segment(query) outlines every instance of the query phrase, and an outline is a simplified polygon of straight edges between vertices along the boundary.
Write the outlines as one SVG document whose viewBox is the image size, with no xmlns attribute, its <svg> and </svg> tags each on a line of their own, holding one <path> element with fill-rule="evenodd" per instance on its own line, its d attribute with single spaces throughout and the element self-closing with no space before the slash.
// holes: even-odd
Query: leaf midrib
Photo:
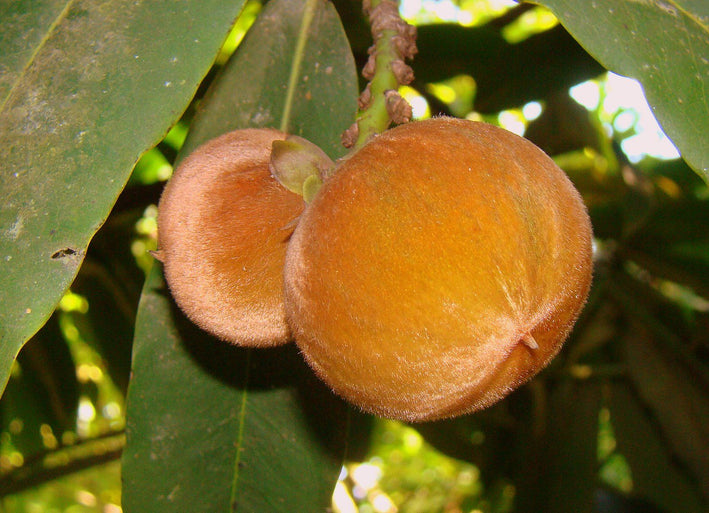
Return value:
<svg viewBox="0 0 709 513">
<path fill-rule="evenodd" d="M 234 467 L 234 475 L 232 483 L 229 507 L 229 511 L 235 511 L 234 507 L 237 499 L 237 489 L 240 471 L 243 441 L 245 428 L 247 407 L 248 387 L 250 375 L 250 368 L 252 349 L 249 349 L 246 353 L 246 358 L 242 393 L 239 413 L 236 446 L 236 451 Z"/>
<path fill-rule="evenodd" d="M 289 132 L 292 107 L 295 100 L 295 92 L 297 88 L 297 84 L 300 77 L 305 50 L 309 32 L 317 5 L 317 0 L 307 0 L 305 5 L 297 39 L 296 47 L 293 58 L 293 65 L 290 72 L 286 94 L 286 99 L 280 125 L 280 130 L 285 133 Z"/>
<path fill-rule="evenodd" d="M 676 0 L 666 0 L 667 3 L 677 9 L 680 13 L 688 18 L 703 30 L 704 32 L 709 33 L 709 26 L 704 24 L 700 18 L 680 5 Z"/>
<path fill-rule="evenodd" d="M 308 37 L 317 6 L 317 0 L 306 0 L 293 57 L 293 64 L 290 71 L 283 112 L 280 125 L 280 131 L 289 133 L 291 113 L 295 99 L 295 93 L 301 73 Z M 235 511 L 242 453 L 245 430 L 249 379 L 252 350 L 248 350 L 246 358 L 244 380 L 238 421 L 236 451 L 229 509 L 231 511 Z"/>
<path fill-rule="evenodd" d="M 77 0 L 69 0 L 59 14 L 51 24 L 43 37 L 34 50 L 32 54 L 25 64 L 22 70 L 5 97 L 0 104 L 0 113 L 2 113 L 13 94 L 18 87 L 22 82 L 22 80 L 40 52 L 54 33 L 59 24 L 67 17 L 69 11 L 76 1 Z"/>
</svg>

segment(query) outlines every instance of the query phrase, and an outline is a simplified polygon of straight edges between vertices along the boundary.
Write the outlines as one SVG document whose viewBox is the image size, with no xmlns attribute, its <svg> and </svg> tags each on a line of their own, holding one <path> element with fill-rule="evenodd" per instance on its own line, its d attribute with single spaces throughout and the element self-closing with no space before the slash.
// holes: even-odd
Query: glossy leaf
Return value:
<svg viewBox="0 0 709 513">
<path fill-rule="evenodd" d="M 344 455 L 347 407 L 321 384 L 303 362 L 294 345 L 268 350 L 248 350 L 225 345 L 196 328 L 180 314 L 160 280 L 160 270 L 156 267 L 146 285 L 139 309 L 133 359 L 133 373 L 128 396 L 128 440 L 123 462 L 123 507 L 125 512 L 210 511 L 323 511 L 328 507 Z M 180 157 L 208 139 L 229 130 L 254 126 L 284 127 L 338 154 L 340 132 L 352 123 L 356 109 L 357 79 L 352 56 L 337 15 L 329 3 L 318 1 L 271 0 L 203 100 Z"/>
<path fill-rule="evenodd" d="M 188 0 L 167 3 L 157 0 L 137 2 L 86 0 L 73 2 L 45 0 L 41 2 L 17 1 L 0 3 L 0 187 L 4 195 L 0 208 L 0 389 L 4 388 L 12 362 L 23 343 L 44 324 L 76 273 L 92 236 L 103 223 L 141 153 L 160 140 L 186 107 L 209 67 L 244 1 Z"/>
<path fill-rule="evenodd" d="M 627 0 L 542 0 L 538 2 L 550 8 L 574 37 L 609 70 L 639 80 L 642 84 L 647 98 L 664 130 L 677 146 L 685 160 L 709 183 L 709 100 L 709 3 L 702 0 L 665 0 L 649 1 Z"/>
</svg>

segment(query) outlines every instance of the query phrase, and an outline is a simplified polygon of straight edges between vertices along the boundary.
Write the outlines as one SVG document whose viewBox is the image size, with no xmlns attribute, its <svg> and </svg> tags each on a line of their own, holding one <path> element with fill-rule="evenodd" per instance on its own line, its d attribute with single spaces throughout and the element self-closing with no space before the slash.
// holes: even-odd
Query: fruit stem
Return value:
<svg viewBox="0 0 709 513">
<path fill-rule="evenodd" d="M 399 86 L 409 84 L 413 79 L 413 71 L 403 60 L 413 58 L 416 52 L 416 29 L 400 18 L 397 0 L 364 0 L 362 9 L 369 17 L 374 44 L 369 50 L 370 57 L 361 74 L 369 81 L 359 100 L 359 110 L 356 121 L 342 136 L 343 144 L 349 148 L 359 149 L 375 135 L 386 130 L 392 122 L 399 124 L 407 122 L 411 119 L 411 107 L 397 92 Z"/>
</svg>

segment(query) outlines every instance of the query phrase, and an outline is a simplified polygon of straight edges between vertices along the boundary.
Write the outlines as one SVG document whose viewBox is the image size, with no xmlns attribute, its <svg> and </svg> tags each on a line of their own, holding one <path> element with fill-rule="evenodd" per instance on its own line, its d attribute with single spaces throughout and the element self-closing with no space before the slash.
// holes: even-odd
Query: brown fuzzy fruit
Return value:
<svg viewBox="0 0 709 513">
<path fill-rule="evenodd" d="M 229 133 L 208 142 L 197 149 L 179 166 L 163 192 L 158 209 L 159 259 L 163 261 L 166 280 L 178 305 L 195 324 L 222 339 L 244 346 L 270 346 L 288 342 L 291 335 L 285 321 L 282 272 L 286 248 L 295 220 L 302 212 L 304 203 L 301 197 L 285 189 L 271 176 L 268 166 L 273 141 L 285 139 L 286 134 L 272 129 L 244 129 Z"/>
<path fill-rule="evenodd" d="M 306 209 L 290 241 L 286 257 L 285 286 L 287 317 L 305 359 L 333 390 L 370 413 L 410 421 L 432 420 L 465 413 L 488 406 L 531 378 L 556 355 L 585 302 L 592 276 L 591 225 L 582 200 L 564 173 L 541 150 L 521 137 L 488 124 L 445 118 L 403 124 L 377 137 L 340 165 Z"/>
</svg>

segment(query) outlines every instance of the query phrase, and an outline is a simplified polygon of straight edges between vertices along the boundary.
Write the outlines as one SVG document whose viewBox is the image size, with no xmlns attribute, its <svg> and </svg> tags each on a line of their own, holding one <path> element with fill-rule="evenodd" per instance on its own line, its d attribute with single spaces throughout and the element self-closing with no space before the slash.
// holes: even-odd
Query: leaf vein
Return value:
<svg viewBox="0 0 709 513">
<path fill-rule="evenodd" d="M 316 9 L 317 0 L 307 0 L 304 10 L 296 44 L 296 48 L 294 53 L 293 64 L 290 72 L 286 95 L 286 99 L 280 126 L 280 131 L 288 133 L 289 131 L 290 119 L 298 80 L 300 76 L 308 35 Z"/>
<path fill-rule="evenodd" d="M 243 444 L 247 406 L 248 388 L 252 350 L 246 351 L 246 358 L 244 374 L 243 388 L 239 413 L 238 418 L 238 427 L 236 443 L 236 451 L 234 467 L 234 472 L 231 489 L 231 495 L 229 503 L 229 511 L 236 511 L 237 491 L 243 448 Z"/>
<path fill-rule="evenodd" d="M 688 18 L 697 25 L 705 32 L 709 33 L 709 25 L 705 24 L 700 16 L 694 13 L 689 11 L 683 7 L 675 0 L 666 0 L 668 4 L 669 4 L 675 8 L 681 13 Z"/>
<path fill-rule="evenodd" d="M 69 11 L 75 2 L 77 0 L 69 0 L 56 18 L 49 27 L 46 33 L 34 50 L 17 78 L 0 105 L 0 113 L 3 112 L 9 100 L 22 81 L 28 70 L 35 60 L 37 56 L 50 38 L 54 33 L 58 25 L 66 18 Z"/>
</svg>

